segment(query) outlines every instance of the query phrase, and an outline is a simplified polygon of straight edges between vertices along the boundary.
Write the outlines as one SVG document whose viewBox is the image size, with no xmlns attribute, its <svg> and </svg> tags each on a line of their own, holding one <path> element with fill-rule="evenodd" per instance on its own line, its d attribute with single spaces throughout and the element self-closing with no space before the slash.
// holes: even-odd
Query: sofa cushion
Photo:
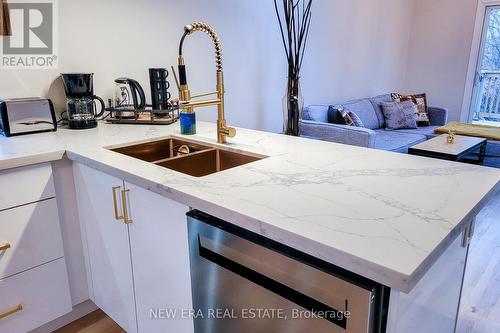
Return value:
<svg viewBox="0 0 500 333">
<path fill-rule="evenodd" d="M 353 125 L 357 127 L 365 127 L 362 121 L 357 114 L 351 111 L 349 114 L 353 122 Z"/>
<path fill-rule="evenodd" d="M 375 110 L 379 123 L 379 128 L 384 128 L 385 126 L 385 119 L 383 114 L 382 105 L 383 102 L 391 102 L 393 101 L 391 95 L 392 94 L 386 94 L 384 95 L 380 95 L 369 99 L 373 106 Z"/>
<path fill-rule="evenodd" d="M 371 129 L 376 129 L 380 128 L 379 121 L 374 108 L 372 104 L 369 99 L 362 99 L 348 102 L 343 104 L 337 105 L 334 107 L 343 107 L 346 111 L 350 111 L 355 113 L 359 117 L 366 128 Z"/>
<path fill-rule="evenodd" d="M 340 114 L 338 110 L 338 109 L 333 106 L 330 106 L 328 112 L 328 122 L 334 124 L 339 124 L 343 125 L 344 124 L 344 120 Z"/>
<path fill-rule="evenodd" d="M 344 125 L 353 126 L 354 124 L 354 122 L 351 116 L 351 113 L 343 109 L 337 109 L 337 111 L 340 116 L 342 120 Z"/>
<path fill-rule="evenodd" d="M 426 141 L 427 139 L 425 135 L 411 134 L 404 133 L 398 130 L 394 131 L 379 129 L 374 131 L 376 132 L 374 146 L 373 148 L 383 150 L 393 151 L 396 152 L 407 153 L 408 148 L 419 143 Z"/>
<path fill-rule="evenodd" d="M 416 129 L 405 129 L 395 130 L 399 133 L 413 134 L 422 135 L 426 136 L 427 139 L 431 139 L 439 135 L 439 134 L 434 133 L 435 128 L 436 129 L 440 127 L 438 126 L 429 126 L 425 127 L 419 127 Z"/>
<path fill-rule="evenodd" d="M 417 129 L 416 113 L 417 107 L 413 102 L 409 101 L 404 102 L 384 102 L 382 105 L 383 110 L 385 119 L 386 127 L 388 129 L 394 130 L 399 129 Z"/>
<path fill-rule="evenodd" d="M 302 119 L 307 120 L 319 122 L 328 123 L 328 114 L 329 106 L 327 105 L 312 105 L 305 107 L 303 111 Z"/>
<path fill-rule="evenodd" d="M 425 93 L 412 95 L 403 95 L 395 93 L 392 93 L 391 96 L 394 101 L 400 102 L 407 101 L 411 101 L 417 105 L 416 113 L 418 126 L 427 126 L 431 125 L 428 113 L 427 98 Z"/>
</svg>

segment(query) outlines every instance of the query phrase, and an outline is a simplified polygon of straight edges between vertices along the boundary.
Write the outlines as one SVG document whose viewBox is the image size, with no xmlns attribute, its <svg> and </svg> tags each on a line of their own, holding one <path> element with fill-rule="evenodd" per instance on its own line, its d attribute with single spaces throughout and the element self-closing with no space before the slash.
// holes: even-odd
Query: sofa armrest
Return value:
<svg viewBox="0 0 500 333">
<path fill-rule="evenodd" d="M 443 126 L 447 124 L 448 120 L 448 109 L 439 107 L 428 107 L 428 112 L 429 118 L 431 125 L 438 126 Z"/>
<path fill-rule="evenodd" d="M 319 139 L 325 141 L 333 142 L 352 145 L 366 147 L 373 147 L 376 133 L 372 130 L 364 128 L 335 124 L 310 121 L 306 120 L 301 120 L 301 136 Z"/>
</svg>

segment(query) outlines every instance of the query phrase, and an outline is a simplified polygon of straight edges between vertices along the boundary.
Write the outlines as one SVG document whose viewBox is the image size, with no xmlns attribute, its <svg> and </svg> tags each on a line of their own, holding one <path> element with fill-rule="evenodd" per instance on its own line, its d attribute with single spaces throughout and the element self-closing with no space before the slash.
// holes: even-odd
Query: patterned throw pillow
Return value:
<svg viewBox="0 0 500 333">
<path fill-rule="evenodd" d="M 362 121 L 357 114 L 351 111 L 350 110 L 349 114 L 353 122 L 353 126 L 360 127 L 364 127 L 364 125 Z"/>
<path fill-rule="evenodd" d="M 345 125 L 357 127 L 364 127 L 362 120 L 355 113 L 351 111 L 347 111 L 343 108 L 337 108 L 336 110 L 339 116 L 339 117 Z"/>
<path fill-rule="evenodd" d="M 342 108 L 338 108 L 337 110 L 343 120 L 345 125 L 352 126 L 354 125 L 354 122 L 349 113 L 350 112 L 348 112 Z"/>
<path fill-rule="evenodd" d="M 392 99 L 396 102 L 411 101 L 416 104 L 417 108 L 416 117 L 418 126 L 429 126 L 431 125 L 428 113 L 427 101 L 426 94 L 407 95 L 403 95 L 396 93 L 391 94 Z"/>
<path fill-rule="evenodd" d="M 403 102 L 383 102 L 382 107 L 383 113 L 386 120 L 386 128 L 390 130 L 403 129 L 417 129 L 416 112 L 417 106 L 411 101 L 405 101 Z"/>
</svg>

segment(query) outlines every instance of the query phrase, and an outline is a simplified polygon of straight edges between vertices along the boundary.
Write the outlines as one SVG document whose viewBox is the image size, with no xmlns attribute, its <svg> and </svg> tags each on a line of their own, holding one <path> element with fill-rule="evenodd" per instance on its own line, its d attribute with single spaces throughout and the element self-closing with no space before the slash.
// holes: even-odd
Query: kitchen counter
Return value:
<svg viewBox="0 0 500 333">
<path fill-rule="evenodd" d="M 491 197 L 499 192 L 500 170 L 420 157 L 292 137 L 252 130 L 238 129 L 238 134 L 225 148 L 237 151 L 241 150 L 269 156 L 269 158 L 201 178 L 186 175 L 110 151 L 104 148 L 159 139 L 173 135 L 179 137 L 178 124 L 167 126 L 147 126 L 113 125 L 101 123 L 97 129 L 78 131 L 61 129 L 55 132 L 8 138 L 0 137 L 0 170 L 61 159 L 66 155 L 69 159 L 90 166 L 237 225 L 270 238 L 395 289 L 409 292 Z M 216 128 L 214 124 L 198 122 L 198 135 L 182 138 L 216 145 Z"/>
</svg>

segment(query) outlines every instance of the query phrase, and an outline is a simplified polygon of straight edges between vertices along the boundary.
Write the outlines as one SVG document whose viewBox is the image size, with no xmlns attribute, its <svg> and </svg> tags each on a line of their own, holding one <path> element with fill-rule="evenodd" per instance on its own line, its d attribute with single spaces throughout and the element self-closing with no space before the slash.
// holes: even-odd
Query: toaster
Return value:
<svg viewBox="0 0 500 333">
<path fill-rule="evenodd" d="M 8 99 L 0 100 L 0 123 L 2 134 L 8 137 L 18 135 L 55 131 L 57 130 L 57 122 L 52 101 L 50 99 L 34 98 L 20 98 L 18 99 Z"/>
</svg>

